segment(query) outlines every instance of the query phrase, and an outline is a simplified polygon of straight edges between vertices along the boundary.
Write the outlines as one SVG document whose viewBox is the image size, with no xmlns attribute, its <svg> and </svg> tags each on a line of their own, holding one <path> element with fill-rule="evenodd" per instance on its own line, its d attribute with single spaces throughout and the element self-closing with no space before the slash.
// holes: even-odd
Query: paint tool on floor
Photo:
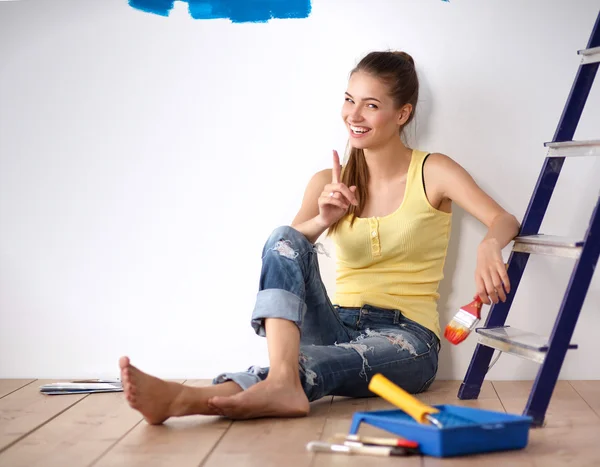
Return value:
<svg viewBox="0 0 600 467">
<path fill-rule="evenodd" d="M 42 385 L 39 389 L 42 394 L 53 395 L 95 393 L 118 392 L 123 392 L 123 387 L 120 380 L 87 379 L 89 380 L 77 380 L 65 382 L 55 382 Z"/>
<path fill-rule="evenodd" d="M 361 443 L 364 445 L 386 446 L 397 447 L 401 447 L 409 449 L 418 449 L 419 444 L 416 442 L 402 438 L 398 438 L 365 436 L 341 433 L 337 433 L 329 440 L 334 443 L 357 442 Z"/>
<path fill-rule="evenodd" d="M 382 457 L 408 456 L 414 454 L 413 450 L 401 447 L 381 446 L 366 446 L 361 443 L 337 444 L 320 441 L 310 441 L 306 447 L 308 451 L 317 452 L 339 453 L 343 454 L 354 455 L 384 456 Z"/>
</svg>

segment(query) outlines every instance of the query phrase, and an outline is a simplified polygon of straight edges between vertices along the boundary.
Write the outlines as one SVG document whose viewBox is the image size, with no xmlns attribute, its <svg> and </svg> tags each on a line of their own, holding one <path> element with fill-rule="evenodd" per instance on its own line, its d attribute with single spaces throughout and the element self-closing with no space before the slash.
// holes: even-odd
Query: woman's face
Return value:
<svg viewBox="0 0 600 467">
<path fill-rule="evenodd" d="M 342 108 L 342 117 L 349 133 L 351 146 L 362 149 L 370 149 L 383 146 L 395 137 L 399 137 L 399 128 L 406 120 L 403 116 L 403 110 L 395 108 L 395 104 L 389 93 L 387 85 L 380 79 L 361 71 L 357 71 L 350 77 L 345 95 L 345 101 Z"/>
</svg>

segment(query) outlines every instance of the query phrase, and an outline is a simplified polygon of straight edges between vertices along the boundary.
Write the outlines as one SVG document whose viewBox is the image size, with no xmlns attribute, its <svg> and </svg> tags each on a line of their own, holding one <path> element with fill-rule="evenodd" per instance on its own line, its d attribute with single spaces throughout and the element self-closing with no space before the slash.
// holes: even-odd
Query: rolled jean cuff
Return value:
<svg viewBox="0 0 600 467">
<path fill-rule="evenodd" d="M 224 383 L 228 381 L 232 381 L 239 385 L 243 390 L 249 389 L 252 385 L 256 384 L 262 380 L 257 374 L 248 372 L 236 372 L 234 373 L 223 373 L 219 375 L 213 379 L 212 384 L 215 385 Z"/>
<path fill-rule="evenodd" d="M 265 289 L 258 292 L 256 303 L 252 316 L 251 324 L 256 333 L 260 336 L 266 337 L 264 322 L 265 318 L 277 318 L 284 319 L 295 322 L 298 327 L 300 327 L 307 308 L 305 302 L 296 295 L 284 289 Z"/>
</svg>

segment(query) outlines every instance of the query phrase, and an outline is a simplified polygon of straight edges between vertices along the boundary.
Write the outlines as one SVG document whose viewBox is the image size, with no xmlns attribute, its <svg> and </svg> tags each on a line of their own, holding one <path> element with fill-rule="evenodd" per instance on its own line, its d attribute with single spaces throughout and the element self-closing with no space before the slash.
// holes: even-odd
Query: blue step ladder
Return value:
<svg viewBox="0 0 600 467">
<path fill-rule="evenodd" d="M 600 12 L 586 48 L 577 52 L 583 57 L 552 141 L 545 143 L 548 152 L 521 226 L 521 230 L 516 238 L 508 262 L 508 274 L 512 290 L 506 301 L 492 304 L 483 328 L 477 328 L 478 343 L 458 395 L 459 399 L 477 399 L 495 349 L 537 362 L 540 366 L 523 414 L 532 417 L 534 427 L 543 426 L 546 412 L 567 351 L 578 347 L 571 344 L 571 339 L 597 263 L 600 251 L 600 196 L 595 206 L 584 238 L 579 240 L 539 234 L 539 230 L 566 157 L 579 156 L 600 156 L 600 140 L 586 141 L 572 141 L 574 135 L 597 72 L 600 60 Z M 575 259 L 574 267 L 549 339 L 504 325 L 530 254 L 552 255 Z"/>
</svg>

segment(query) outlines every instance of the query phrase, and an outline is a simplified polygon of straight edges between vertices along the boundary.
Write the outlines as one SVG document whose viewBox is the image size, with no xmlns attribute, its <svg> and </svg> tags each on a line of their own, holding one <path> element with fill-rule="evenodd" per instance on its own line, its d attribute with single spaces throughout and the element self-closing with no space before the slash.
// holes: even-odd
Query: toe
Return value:
<svg viewBox="0 0 600 467">
<path fill-rule="evenodd" d="M 119 365 L 122 370 L 130 365 L 130 359 L 126 356 L 124 356 L 119 359 Z"/>
<path fill-rule="evenodd" d="M 215 396 L 210 399 L 209 403 L 213 406 L 218 410 L 221 410 L 234 407 L 236 406 L 236 400 L 234 396 Z"/>
<path fill-rule="evenodd" d="M 130 391 L 134 386 L 135 380 L 132 376 L 131 372 L 125 370 L 122 377 L 123 383 Z"/>
<path fill-rule="evenodd" d="M 220 405 L 220 399 L 223 399 L 223 397 L 217 396 L 213 397 L 212 397 L 208 400 L 208 404 L 213 407 L 217 409 Z"/>
<path fill-rule="evenodd" d="M 216 414 L 221 415 L 219 416 L 224 416 L 224 414 L 222 410 L 210 402 L 210 399 L 207 404 L 209 409 Z"/>
</svg>

